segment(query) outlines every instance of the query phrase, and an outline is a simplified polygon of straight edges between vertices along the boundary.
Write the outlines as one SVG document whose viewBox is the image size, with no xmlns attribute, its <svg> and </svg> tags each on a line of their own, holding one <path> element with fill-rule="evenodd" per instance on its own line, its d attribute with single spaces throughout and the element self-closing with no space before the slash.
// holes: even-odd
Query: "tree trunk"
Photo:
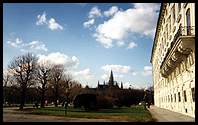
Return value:
<svg viewBox="0 0 198 125">
<path fill-rule="evenodd" d="M 44 108 L 45 100 L 45 90 L 42 90 L 41 97 L 41 108 Z"/>
<path fill-rule="evenodd" d="M 55 90 L 55 107 L 58 107 L 57 101 L 58 99 L 58 85 L 54 86 L 56 87 Z"/>
<path fill-rule="evenodd" d="M 20 108 L 22 110 L 24 106 L 25 102 L 26 92 L 26 87 L 22 87 L 21 95 L 21 99 Z"/>
</svg>

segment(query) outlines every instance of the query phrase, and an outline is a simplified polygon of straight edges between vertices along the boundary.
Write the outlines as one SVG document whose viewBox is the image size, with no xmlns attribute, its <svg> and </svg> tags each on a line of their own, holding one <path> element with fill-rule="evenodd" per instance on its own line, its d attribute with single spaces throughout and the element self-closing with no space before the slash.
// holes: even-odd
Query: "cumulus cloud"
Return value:
<svg viewBox="0 0 198 125">
<path fill-rule="evenodd" d="M 45 45 L 45 44 L 39 41 L 33 41 L 27 44 L 25 44 L 25 46 L 31 49 L 37 50 L 48 51 L 48 50 Z"/>
<path fill-rule="evenodd" d="M 144 66 L 143 76 L 144 74 L 144 76 L 148 76 L 152 75 L 152 66 Z"/>
<path fill-rule="evenodd" d="M 54 18 L 51 18 L 48 23 L 48 27 L 52 30 L 59 30 L 57 29 L 63 30 L 63 27 L 59 24 L 58 24 Z"/>
<path fill-rule="evenodd" d="M 94 7 L 90 10 L 88 18 L 89 16 L 89 18 L 93 18 L 97 17 L 102 16 L 100 8 L 99 10 L 97 6 L 96 6 Z"/>
<path fill-rule="evenodd" d="M 130 42 L 128 45 L 127 49 L 131 49 L 138 46 L 137 45 L 135 42 Z"/>
<path fill-rule="evenodd" d="M 63 26 L 62 26 L 58 23 L 57 22 L 54 18 L 49 18 L 51 19 L 47 20 L 46 14 L 44 11 L 42 15 L 38 15 L 37 18 L 36 25 L 47 25 L 49 29 L 53 30 L 51 31 L 58 30 L 63 30 Z"/>
<path fill-rule="evenodd" d="M 124 82 L 123 84 L 123 88 L 129 88 L 138 89 L 142 89 L 142 87 L 141 86 L 137 86 L 139 85 L 132 82 Z"/>
<path fill-rule="evenodd" d="M 118 11 L 118 7 L 116 6 L 112 6 L 108 11 L 104 11 L 104 15 L 108 17 L 111 16 L 112 16 Z"/>
<path fill-rule="evenodd" d="M 17 37 L 14 41 L 7 41 L 7 44 L 11 46 L 12 47 L 16 48 L 20 48 L 20 51 L 24 52 L 32 50 L 30 51 L 48 51 L 47 47 L 46 46 L 43 42 L 37 40 L 35 41 L 29 42 L 27 43 L 23 42 L 23 40 Z"/>
<path fill-rule="evenodd" d="M 90 26 L 94 24 L 95 20 L 96 19 L 92 19 L 88 20 L 88 21 L 83 23 L 83 24 L 85 28 L 89 28 Z"/>
<path fill-rule="evenodd" d="M 99 24 L 96 29 L 96 31 L 94 34 L 94 36 L 98 42 L 105 46 L 103 47 L 109 48 L 112 46 L 113 42 L 122 40 L 127 37 L 128 33 L 132 32 L 141 34 L 153 38 L 155 30 L 155 28 L 158 16 L 158 12 L 160 4 L 146 3 L 135 3 L 133 8 L 128 9 L 124 11 L 120 10 L 116 11 L 113 16 L 109 20 L 105 21 L 104 22 L 103 24 Z"/>
<path fill-rule="evenodd" d="M 78 77 L 82 77 L 88 80 L 89 79 L 93 78 L 93 74 L 92 74 L 90 69 L 88 68 L 85 69 L 77 72 L 74 72 L 74 76 Z"/>
<path fill-rule="evenodd" d="M 39 20 L 36 21 L 36 25 L 42 25 L 47 24 L 46 15 L 46 13 L 44 11 L 42 15 L 38 15 L 37 18 Z"/>
<path fill-rule="evenodd" d="M 109 76 L 107 74 L 103 74 L 101 77 L 102 79 L 107 80 Z"/>
<path fill-rule="evenodd" d="M 122 73 L 126 73 L 124 74 L 132 72 L 132 70 L 130 66 L 118 65 L 105 65 L 100 68 L 107 72 L 110 72 L 112 70 L 113 72 Z"/>
<path fill-rule="evenodd" d="M 38 63 L 45 61 L 46 61 L 52 64 L 60 64 L 64 65 L 68 68 L 76 68 L 79 64 L 79 59 L 75 56 L 70 57 L 66 55 L 63 53 L 57 52 L 53 52 L 55 53 L 51 53 L 47 55 L 38 55 L 39 59 L 38 58 Z"/>
<path fill-rule="evenodd" d="M 21 46 L 22 46 L 23 41 L 21 40 L 23 39 L 17 38 L 13 41 L 9 41 L 11 40 L 7 41 L 7 45 L 8 43 L 11 47 L 18 48 Z"/>
<path fill-rule="evenodd" d="M 113 43 L 112 39 L 106 37 L 101 34 L 98 34 L 96 33 L 92 35 L 95 37 L 96 37 L 96 41 L 97 41 L 101 44 L 106 48 L 110 48 L 114 46 L 113 45 L 112 43 Z"/>
</svg>

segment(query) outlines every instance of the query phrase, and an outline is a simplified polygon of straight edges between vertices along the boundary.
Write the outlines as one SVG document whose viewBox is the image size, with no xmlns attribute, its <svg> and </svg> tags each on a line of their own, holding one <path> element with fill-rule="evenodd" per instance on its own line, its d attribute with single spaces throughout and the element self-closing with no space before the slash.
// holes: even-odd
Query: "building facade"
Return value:
<svg viewBox="0 0 198 125">
<path fill-rule="evenodd" d="M 180 113 L 193 117 L 195 117 L 195 3 L 162 3 L 161 6 L 153 45 L 151 57 L 151 62 L 153 67 L 152 71 L 153 75 L 154 89 L 154 104 L 158 107 L 163 108 Z"/>
</svg>

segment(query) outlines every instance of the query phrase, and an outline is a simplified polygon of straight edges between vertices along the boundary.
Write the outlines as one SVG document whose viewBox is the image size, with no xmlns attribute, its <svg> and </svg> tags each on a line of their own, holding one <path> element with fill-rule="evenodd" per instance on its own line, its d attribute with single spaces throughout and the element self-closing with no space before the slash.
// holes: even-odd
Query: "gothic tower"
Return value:
<svg viewBox="0 0 198 125">
<path fill-rule="evenodd" d="M 111 72 L 109 80 L 109 86 L 113 86 L 114 85 L 114 81 L 112 69 Z"/>
</svg>

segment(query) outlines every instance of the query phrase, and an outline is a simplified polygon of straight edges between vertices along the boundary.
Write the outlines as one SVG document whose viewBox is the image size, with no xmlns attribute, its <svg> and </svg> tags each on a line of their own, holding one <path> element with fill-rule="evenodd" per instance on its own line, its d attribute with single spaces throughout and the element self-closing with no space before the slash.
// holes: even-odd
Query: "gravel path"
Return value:
<svg viewBox="0 0 198 125">
<path fill-rule="evenodd" d="M 151 106 L 150 109 L 148 109 L 152 115 L 153 117 L 153 118 L 157 119 L 158 122 L 195 122 L 195 118 L 193 118 L 189 116 L 184 115 L 180 113 L 175 112 L 165 109 L 159 108 L 155 106 Z"/>
<path fill-rule="evenodd" d="M 24 112 L 15 111 L 16 107 L 14 108 L 3 108 L 3 122 L 112 122 L 111 120 L 105 119 L 95 119 L 79 118 L 72 118 L 64 117 L 52 116 L 36 115 L 28 114 Z"/>
</svg>

